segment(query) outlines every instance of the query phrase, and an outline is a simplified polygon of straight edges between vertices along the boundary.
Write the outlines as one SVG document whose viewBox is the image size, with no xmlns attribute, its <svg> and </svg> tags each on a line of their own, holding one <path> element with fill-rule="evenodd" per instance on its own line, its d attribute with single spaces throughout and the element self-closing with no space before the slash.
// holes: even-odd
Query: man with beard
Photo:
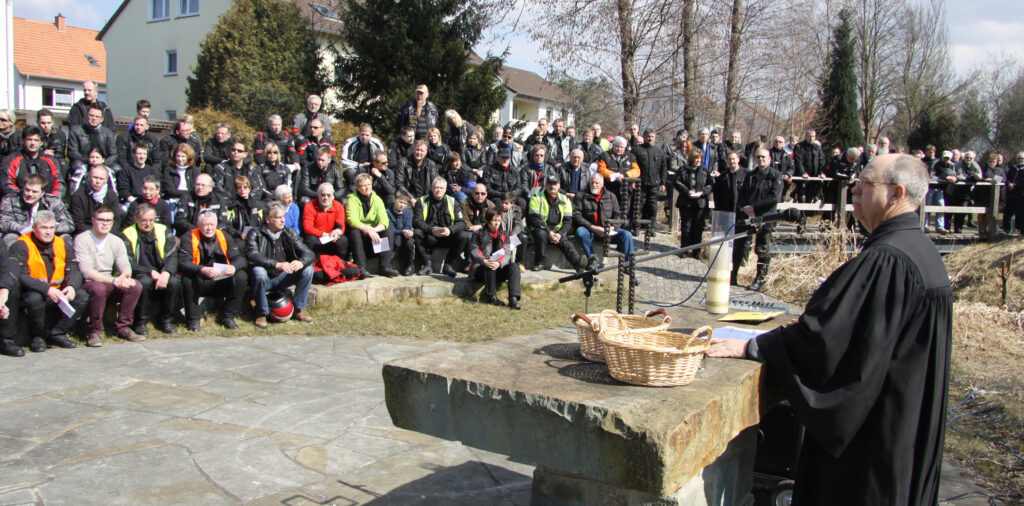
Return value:
<svg viewBox="0 0 1024 506">
<path fill-rule="evenodd" d="M 604 178 L 596 173 L 589 179 L 589 188 L 577 194 L 573 202 L 573 218 L 572 225 L 581 244 L 587 260 L 586 269 L 591 270 L 599 267 L 598 259 L 593 251 L 592 244 L 595 239 L 603 239 L 606 234 L 612 234 L 608 240 L 617 246 L 620 252 L 628 259 L 632 256 L 634 251 L 633 238 L 629 231 L 610 225 L 609 221 L 619 219 L 620 211 L 616 197 L 613 193 L 604 191 Z"/>
</svg>

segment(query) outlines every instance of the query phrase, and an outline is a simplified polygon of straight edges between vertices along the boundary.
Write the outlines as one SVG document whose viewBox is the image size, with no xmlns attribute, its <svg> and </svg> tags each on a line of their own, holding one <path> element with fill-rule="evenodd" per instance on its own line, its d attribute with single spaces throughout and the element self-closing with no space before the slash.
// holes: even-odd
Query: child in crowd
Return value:
<svg viewBox="0 0 1024 506">
<path fill-rule="evenodd" d="M 413 219 L 411 203 L 413 197 L 406 191 L 399 188 L 392 204 L 387 210 L 390 228 L 394 234 L 395 243 L 392 247 L 395 253 L 392 263 L 398 263 L 400 255 L 406 259 L 408 265 L 400 272 L 404 276 L 411 276 L 415 271 L 415 246 L 413 230 Z"/>
</svg>

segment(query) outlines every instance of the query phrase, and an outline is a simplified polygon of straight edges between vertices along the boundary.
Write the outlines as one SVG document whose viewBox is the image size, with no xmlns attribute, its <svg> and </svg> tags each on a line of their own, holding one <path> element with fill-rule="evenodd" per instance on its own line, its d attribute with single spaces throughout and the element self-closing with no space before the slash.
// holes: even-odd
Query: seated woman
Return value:
<svg viewBox="0 0 1024 506">
<path fill-rule="evenodd" d="M 297 204 L 294 203 L 293 191 L 291 187 L 285 184 L 280 184 L 274 190 L 274 198 L 286 208 L 285 221 L 285 227 L 290 228 L 301 234 L 300 223 L 300 218 L 301 212 Z"/>
<path fill-rule="evenodd" d="M 502 226 L 502 211 L 497 208 L 490 208 L 485 211 L 484 217 L 486 225 L 474 234 L 470 250 L 472 261 L 470 268 L 470 275 L 473 280 L 485 283 L 485 292 L 484 296 L 489 304 L 501 306 L 505 304 L 497 296 L 497 286 L 499 282 L 508 280 L 509 308 L 516 310 L 522 309 L 519 303 L 521 294 L 519 266 L 511 261 L 511 245 L 506 232 Z"/>
<path fill-rule="evenodd" d="M 388 226 L 389 222 L 386 208 L 383 201 L 372 189 L 373 177 L 367 173 L 359 173 L 355 179 L 356 193 L 347 199 L 345 212 L 348 228 L 347 234 L 354 261 L 363 272 L 367 272 L 366 266 L 367 250 L 372 251 L 373 245 L 381 245 L 382 239 L 386 242 L 387 249 L 382 249 L 379 254 L 380 262 L 380 274 L 389 277 L 398 277 L 399 273 L 392 267 L 392 249 L 395 245 L 395 238 Z"/>
</svg>

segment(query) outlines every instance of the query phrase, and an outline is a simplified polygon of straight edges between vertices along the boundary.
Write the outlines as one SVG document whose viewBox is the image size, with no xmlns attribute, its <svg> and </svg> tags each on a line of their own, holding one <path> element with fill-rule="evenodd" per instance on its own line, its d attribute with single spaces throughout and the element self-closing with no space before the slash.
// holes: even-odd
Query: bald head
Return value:
<svg viewBox="0 0 1024 506">
<path fill-rule="evenodd" d="M 889 184 L 895 186 L 902 186 L 906 189 L 904 198 L 914 211 L 921 205 L 928 188 L 928 174 L 926 165 L 914 156 L 903 154 L 886 154 L 875 157 L 866 168 L 874 169 L 877 176 L 883 179 Z"/>
</svg>

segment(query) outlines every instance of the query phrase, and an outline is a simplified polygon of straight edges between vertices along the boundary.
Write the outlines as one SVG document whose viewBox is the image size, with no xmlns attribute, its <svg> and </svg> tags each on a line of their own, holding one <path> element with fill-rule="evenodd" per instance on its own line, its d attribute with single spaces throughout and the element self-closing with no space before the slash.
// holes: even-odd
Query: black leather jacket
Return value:
<svg viewBox="0 0 1024 506">
<path fill-rule="evenodd" d="M 277 261 L 270 257 L 271 239 L 268 228 L 264 225 L 250 231 L 245 238 L 245 255 L 250 267 L 264 267 L 271 278 L 281 273 L 276 267 Z M 316 258 L 315 254 L 307 247 L 297 233 L 293 229 L 286 227 L 282 229 L 280 239 L 282 243 L 286 261 L 299 260 L 306 267 L 312 264 Z"/>
</svg>

